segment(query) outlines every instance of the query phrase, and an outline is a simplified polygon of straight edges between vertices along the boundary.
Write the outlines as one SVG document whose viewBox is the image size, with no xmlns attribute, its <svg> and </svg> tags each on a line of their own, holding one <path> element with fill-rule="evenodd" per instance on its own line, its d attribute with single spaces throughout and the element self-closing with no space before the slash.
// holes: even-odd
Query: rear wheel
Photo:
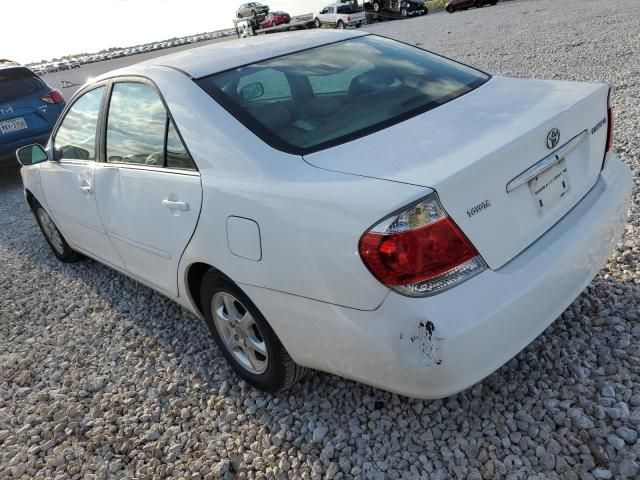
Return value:
<svg viewBox="0 0 640 480">
<path fill-rule="evenodd" d="M 455 12 L 455 8 L 450 6 L 447 6 L 446 9 L 447 12 L 451 14 Z"/>
<path fill-rule="evenodd" d="M 285 390 L 300 380 L 307 373 L 307 369 L 296 364 L 288 354 L 266 320 L 247 296 L 237 287 L 219 276 L 215 271 L 211 270 L 205 275 L 201 287 L 201 297 L 205 319 L 218 347 L 237 374 L 254 387 L 269 392 Z"/>
<path fill-rule="evenodd" d="M 336 28 L 339 29 L 344 29 L 345 27 L 345 26 L 342 20 L 339 20 L 336 25 Z"/>
<path fill-rule="evenodd" d="M 405 8 L 401 9 L 401 13 L 400 11 L 402 17 L 407 17 L 408 15 L 408 10 Z"/>
<path fill-rule="evenodd" d="M 477 8 L 482 8 L 484 4 L 483 1 L 484 0 L 476 0 L 474 6 Z"/>
<path fill-rule="evenodd" d="M 381 6 L 379 2 L 375 1 L 374 3 L 373 1 L 373 8 L 374 12 L 378 13 L 381 9 Z"/>
<path fill-rule="evenodd" d="M 491 0 L 490 3 L 491 6 L 495 6 L 498 2 L 498 0 Z"/>
<path fill-rule="evenodd" d="M 255 10 L 252 10 L 251 13 L 252 17 L 256 17 L 256 15 L 257 15 Z"/>
<path fill-rule="evenodd" d="M 32 207 L 38 224 L 46 240 L 56 257 L 63 263 L 71 263 L 76 262 L 82 258 L 79 254 L 72 249 L 66 241 L 49 215 L 39 203 L 34 200 Z"/>
</svg>

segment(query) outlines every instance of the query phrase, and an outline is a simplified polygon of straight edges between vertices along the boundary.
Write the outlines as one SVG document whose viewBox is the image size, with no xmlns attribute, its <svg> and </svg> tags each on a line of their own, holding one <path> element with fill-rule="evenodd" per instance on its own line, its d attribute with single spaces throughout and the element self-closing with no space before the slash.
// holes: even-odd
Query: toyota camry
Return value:
<svg viewBox="0 0 640 480">
<path fill-rule="evenodd" d="M 612 151 L 611 90 L 605 83 L 512 79 L 490 74 L 407 44 L 363 32 L 322 30 L 210 44 L 108 73 L 79 89 L 55 127 L 46 150 L 36 144 L 17 151 L 27 200 L 54 254 L 65 263 L 89 256 L 166 295 L 205 320 L 219 349 L 241 378 L 258 388 L 273 392 L 289 387 L 311 369 L 318 369 L 406 395 L 425 398 L 446 397 L 479 381 L 513 357 L 552 323 L 589 283 L 609 257 L 624 229 L 632 182 L 630 170 Z"/>
</svg>

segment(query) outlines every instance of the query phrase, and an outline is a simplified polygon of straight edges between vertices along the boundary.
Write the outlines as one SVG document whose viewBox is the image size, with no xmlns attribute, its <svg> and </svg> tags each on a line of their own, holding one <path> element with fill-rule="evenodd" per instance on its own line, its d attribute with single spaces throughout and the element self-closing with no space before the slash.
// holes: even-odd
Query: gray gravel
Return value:
<svg viewBox="0 0 640 480">
<path fill-rule="evenodd" d="M 639 298 L 640 222 L 637 187 L 626 235 L 602 272 L 561 317 L 515 359 L 473 388 L 443 401 L 415 401 L 321 373 L 313 374 L 287 394 L 274 396 L 258 393 L 236 378 L 210 343 L 205 327 L 191 315 L 159 295 L 92 261 L 66 266 L 55 261 L 26 208 L 16 176 L 0 172 L 0 476 L 52 478 L 159 478 L 164 476 L 216 478 L 366 478 L 575 479 L 640 478 Z M 610 81 L 616 86 L 616 147 L 637 174 L 640 158 L 640 62 L 639 49 L 640 9 L 636 0 L 597 1 L 587 0 L 528 0 L 501 4 L 496 7 L 372 26 L 370 30 L 412 42 L 500 74 L 545 78 Z"/>
</svg>

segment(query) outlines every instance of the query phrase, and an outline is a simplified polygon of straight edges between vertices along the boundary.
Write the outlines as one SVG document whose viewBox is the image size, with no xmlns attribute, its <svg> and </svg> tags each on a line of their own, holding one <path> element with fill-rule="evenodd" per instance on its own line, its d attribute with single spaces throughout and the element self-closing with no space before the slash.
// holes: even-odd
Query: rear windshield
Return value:
<svg viewBox="0 0 640 480">
<path fill-rule="evenodd" d="M 0 102 L 4 102 L 31 95 L 39 90 L 43 85 L 42 81 L 36 77 L 31 71 L 25 68 L 0 70 Z"/>
<path fill-rule="evenodd" d="M 274 147 L 294 154 L 304 154 L 323 149 L 361 137 L 427 111 L 465 94 L 486 82 L 490 76 L 479 71 L 417 48 L 385 38 L 370 35 L 318 47 L 223 72 L 197 80 L 200 86 L 255 134 Z"/>
</svg>

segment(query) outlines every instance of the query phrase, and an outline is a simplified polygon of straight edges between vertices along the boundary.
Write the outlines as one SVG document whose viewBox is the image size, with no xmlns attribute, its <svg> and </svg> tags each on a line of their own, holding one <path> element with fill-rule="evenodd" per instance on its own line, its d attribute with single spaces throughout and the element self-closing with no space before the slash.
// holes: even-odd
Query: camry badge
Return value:
<svg viewBox="0 0 640 480">
<path fill-rule="evenodd" d="M 552 128 L 549 132 L 547 136 L 547 145 L 548 149 L 552 149 L 556 147 L 559 142 L 560 138 L 560 131 L 556 128 Z"/>
<path fill-rule="evenodd" d="M 0 113 L 3 115 L 8 115 L 13 113 L 13 109 L 12 106 L 6 106 L 8 107 L 4 107 L 0 108 Z"/>
</svg>

